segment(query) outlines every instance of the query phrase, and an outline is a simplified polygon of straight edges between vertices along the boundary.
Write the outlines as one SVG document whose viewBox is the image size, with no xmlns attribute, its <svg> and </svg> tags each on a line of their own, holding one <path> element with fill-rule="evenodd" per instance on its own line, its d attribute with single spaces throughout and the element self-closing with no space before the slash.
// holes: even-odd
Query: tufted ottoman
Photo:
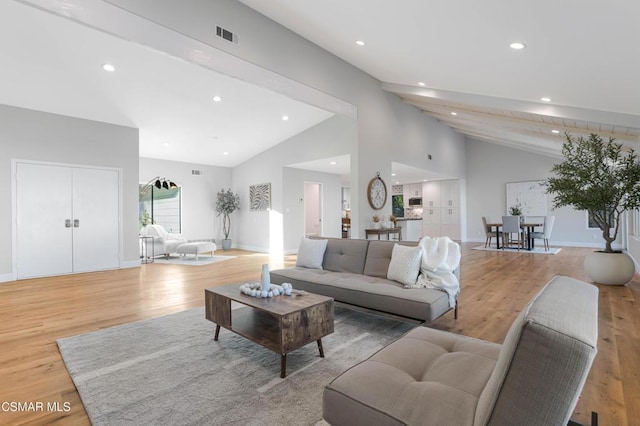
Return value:
<svg viewBox="0 0 640 426">
<path fill-rule="evenodd" d="M 203 253 L 210 252 L 212 257 L 214 256 L 214 252 L 217 248 L 216 244 L 212 242 L 191 242 L 187 243 L 183 243 L 177 247 L 176 252 L 182 256 L 184 256 L 187 254 L 194 254 L 197 261 L 199 254 Z"/>
</svg>

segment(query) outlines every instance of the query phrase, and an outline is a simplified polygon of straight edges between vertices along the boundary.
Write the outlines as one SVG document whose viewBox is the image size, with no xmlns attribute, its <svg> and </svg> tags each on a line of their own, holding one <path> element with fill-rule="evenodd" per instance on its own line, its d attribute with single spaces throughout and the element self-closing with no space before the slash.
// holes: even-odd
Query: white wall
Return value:
<svg viewBox="0 0 640 426">
<path fill-rule="evenodd" d="M 143 184 L 157 176 L 173 181 L 181 187 L 182 203 L 181 207 L 182 233 L 187 240 L 202 240 L 215 239 L 219 246 L 223 237 L 221 217 L 216 216 L 216 195 L 220 190 L 232 187 L 231 178 L 232 172 L 231 168 L 195 164 L 146 158 L 140 158 L 139 182 Z M 192 169 L 202 171 L 202 175 L 192 175 Z M 232 223 L 236 215 L 231 215 Z"/>
<path fill-rule="evenodd" d="M 351 119 L 341 116 L 335 116 L 323 122 L 261 154 L 256 156 L 233 169 L 233 189 L 241 196 L 241 207 L 232 226 L 233 242 L 234 246 L 255 251 L 278 253 L 297 247 L 304 230 L 302 224 L 298 236 L 290 240 L 288 236 L 291 229 L 291 214 L 286 213 L 288 219 L 284 222 L 285 200 L 287 200 L 287 207 L 292 208 L 291 200 L 303 197 L 303 186 L 301 182 L 300 191 L 294 195 L 288 192 L 291 187 L 285 190 L 285 184 L 290 184 L 289 180 L 284 181 L 284 166 L 315 159 L 345 154 L 356 141 L 356 123 Z M 262 183 L 271 183 L 272 212 L 249 211 L 249 186 Z M 340 220 L 340 177 L 336 175 L 338 180 L 337 199 L 338 207 L 337 220 Z M 299 221 L 303 224 L 304 212 L 303 208 L 299 213 Z"/>
<path fill-rule="evenodd" d="M 122 170 L 121 177 L 123 184 L 122 230 L 123 238 L 123 252 L 121 258 L 124 267 L 139 264 L 138 239 L 138 130 L 131 128 L 2 105 L 0 105 L 0 184 L 0 199 L 4 200 L 0 205 L 0 234 L 5 237 L 0 239 L 0 282 L 14 279 L 12 243 L 11 159 L 19 159 L 118 168 Z M 46 176 L 43 176 L 43 191 L 56 190 L 46 186 Z"/>
<path fill-rule="evenodd" d="M 283 188 L 284 196 L 283 204 L 284 218 L 284 253 L 293 253 L 297 251 L 300 240 L 304 235 L 304 182 L 322 183 L 322 215 L 323 219 L 322 236 L 329 237 L 341 238 L 342 215 L 341 204 L 341 194 L 342 190 L 340 176 L 336 174 L 323 173 L 293 168 L 285 167 L 283 172 L 284 184 Z"/>
<path fill-rule="evenodd" d="M 506 214 L 506 183 L 524 181 L 543 180 L 551 176 L 551 169 L 554 164 L 559 163 L 561 159 L 532 153 L 469 138 L 466 142 L 467 174 L 466 184 L 467 198 L 467 240 L 484 242 L 485 238 L 481 220 L 482 215 L 497 218 Z M 600 229 L 586 229 L 586 212 L 574 210 L 568 206 L 551 211 L 556 217 L 550 243 L 557 245 L 605 247 Z"/>
</svg>

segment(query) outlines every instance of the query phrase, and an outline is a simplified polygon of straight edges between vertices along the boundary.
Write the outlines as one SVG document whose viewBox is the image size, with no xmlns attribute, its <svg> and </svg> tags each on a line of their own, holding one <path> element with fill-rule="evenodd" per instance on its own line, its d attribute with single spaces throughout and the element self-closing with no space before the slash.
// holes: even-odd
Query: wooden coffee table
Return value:
<svg viewBox="0 0 640 426">
<path fill-rule="evenodd" d="M 241 293 L 239 289 L 240 283 L 205 289 L 205 298 L 206 318 L 216 324 L 215 336 L 214 340 L 218 341 L 220 326 L 230 330 L 281 355 L 281 378 L 286 377 L 286 354 L 312 342 L 317 341 L 320 357 L 324 357 L 321 338 L 334 331 L 334 302 L 332 298 L 305 292 L 299 293 L 294 290 L 294 295 L 268 298 L 255 298 Z M 245 306 L 231 310 L 231 301 L 235 301 Z"/>
</svg>

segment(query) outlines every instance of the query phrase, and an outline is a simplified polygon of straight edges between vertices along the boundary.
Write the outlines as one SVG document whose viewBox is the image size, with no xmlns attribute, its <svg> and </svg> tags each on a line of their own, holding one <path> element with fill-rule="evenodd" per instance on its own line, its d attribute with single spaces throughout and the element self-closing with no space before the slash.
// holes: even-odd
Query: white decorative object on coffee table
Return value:
<svg viewBox="0 0 640 426">
<path fill-rule="evenodd" d="M 242 293 L 252 297 L 263 298 L 268 298 L 276 296 L 283 295 L 291 296 L 293 290 L 291 283 L 284 283 L 281 285 L 277 285 L 270 282 L 270 291 L 262 290 L 262 282 L 250 282 L 242 284 L 239 288 Z"/>
</svg>

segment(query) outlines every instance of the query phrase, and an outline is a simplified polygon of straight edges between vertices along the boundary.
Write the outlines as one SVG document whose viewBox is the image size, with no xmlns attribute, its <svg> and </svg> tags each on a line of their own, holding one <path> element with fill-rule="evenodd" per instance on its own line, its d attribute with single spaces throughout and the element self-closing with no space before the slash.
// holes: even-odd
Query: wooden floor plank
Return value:
<svg viewBox="0 0 640 426">
<path fill-rule="evenodd" d="M 71 412 L 0 412 L 0 424 L 42 425 L 46 424 L 87 425 L 89 421 L 57 348 L 56 339 L 177 312 L 204 305 L 204 288 L 259 279 L 262 263 L 269 263 L 272 269 L 295 264 L 295 256 L 270 260 L 267 255 L 235 250 L 227 253 L 237 258 L 200 267 L 158 264 L 148 264 L 138 268 L 0 283 L 0 401 L 70 402 Z M 471 250 L 476 244 L 463 244 L 459 320 L 454 320 L 451 312 L 434 323 L 438 328 L 498 343 L 502 342 L 511 323 L 532 296 L 557 273 L 589 281 L 583 271 L 584 256 L 592 249 L 580 248 L 563 248 L 557 255 L 489 252 Z M 640 392 L 638 375 L 640 364 L 640 280 L 637 275 L 629 285 L 620 287 L 600 286 L 599 350 L 573 419 L 588 425 L 591 411 L 598 411 L 601 425 L 640 425 Z"/>
</svg>

